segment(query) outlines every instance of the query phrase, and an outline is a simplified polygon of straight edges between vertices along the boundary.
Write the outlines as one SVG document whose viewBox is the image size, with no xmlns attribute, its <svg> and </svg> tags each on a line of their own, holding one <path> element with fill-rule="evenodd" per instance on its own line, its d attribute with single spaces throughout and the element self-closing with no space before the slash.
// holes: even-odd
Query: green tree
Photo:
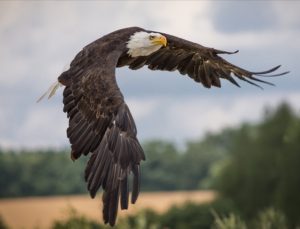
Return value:
<svg viewBox="0 0 300 229">
<path fill-rule="evenodd" d="M 194 141 L 189 141 L 186 145 L 186 150 L 182 156 L 181 162 L 178 169 L 181 171 L 178 182 L 181 189 L 188 189 L 193 190 L 201 188 L 203 189 L 210 188 L 209 172 L 212 165 L 218 161 L 222 161 L 228 154 L 228 149 L 227 145 L 231 140 L 231 130 L 224 130 L 222 135 L 214 134 L 207 134 L 202 140 Z"/>
<path fill-rule="evenodd" d="M 102 225 L 95 221 L 88 219 L 87 218 L 83 216 L 78 214 L 78 212 L 74 209 L 71 208 L 69 211 L 69 217 L 65 220 L 58 221 L 60 220 L 58 220 L 54 222 L 51 228 L 52 229 L 101 229 L 106 227 Z"/>
<path fill-rule="evenodd" d="M 82 193 L 86 190 L 83 178 L 83 173 L 86 161 L 84 159 L 76 161 L 76 163 L 72 163 L 67 152 L 39 151 L 34 152 L 26 151 L 22 151 L 20 152 L 0 152 L 0 186 L 5 188 L 0 188 L 0 197 L 30 196 L 35 195 L 48 195 L 61 194 Z"/>
<path fill-rule="evenodd" d="M 219 172 L 216 182 L 216 187 L 224 197 L 232 199 L 242 214 L 246 219 L 250 219 L 254 217 L 258 211 L 270 206 L 274 206 L 284 212 L 293 227 L 299 222 L 300 202 L 300 197 L 299 193 L 300 187 L 300 145 L 299 141 L 300 137 L 300 118 L 296 116 L 290 107 L 286 104 L 283 104 L 274 111 L 267 110 L 264 120 L 260 124 L 254 125 L 249 125 L 245 124 L 241 128 L 237 129 L 230 147 L 230 156 L 226 164 Z"/>
<path fill-rule="evenodd" d="M 235 207 L 230 200 L 221 199 L 211 203 L 205 204 L 197 204 L 189 202 L 179 206 L 174 206 L 169 209 L 166 213 L 162 214 L 160 218 L 160 222 L 161 228 L 184 229 L 199 229 L 197 228 L 206 229 L 210 229 L 214 221 L 214 217 L 211 211 L 214 211 L 220 214 L 227 216 L 231 212 L 236 213 Z"/>
<path fill-rule="evenodd" d="M 247 224 L 236 214 L 230 213 L 229 216 L 221 217 L 215 212 L 213 212 L 214 218 L 214 223 L 212 227 L 212 229 L 245 229 L 249 228 L 264 229 L 287 229 L 288 225 L 284 214 L 281 212 L 272 208 L 269 208 L 259 212 L 258 216 L 254 219 L 254 221 Z"/>
<path fill-rule="evenodd" d="M 146 163 L 142 163 L 142 190 L 173 190 L 178 189 L 176 181 L 179 173 L 178 169 L 178 165 L 180 162 L 180 158 L 179 153 L 174 144 L 169 142 L 157 141 L 151 141 L 144 144 L 143 146 L 146 156 Z"/>
</svg>

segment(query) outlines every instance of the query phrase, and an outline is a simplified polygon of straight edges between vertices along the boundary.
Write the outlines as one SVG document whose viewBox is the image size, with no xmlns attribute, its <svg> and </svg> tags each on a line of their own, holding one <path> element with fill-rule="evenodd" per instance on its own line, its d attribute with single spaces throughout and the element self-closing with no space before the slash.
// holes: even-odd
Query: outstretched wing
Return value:
<svg viewBox="0 0 300 229">
<path fill-rule="evenodd" d="M 113 225 L 115 224 L 119 203 L 120 201 L 121 209 L 127 209 L 129 196 L 128 175 L 133 172 L 133 183 L 131 201 L 134 204 L 139 194 L 140 174 L 140 161 L 145 159 L 143 151 L 136 137 L 137 133 L 135 124 L 130 112 L 116 83 L 113 69 L 106 65 L 104 69 L 101 66 L 92 64 L 87 67 L 81 66 L 77 68 L 75 62 L 81 59 L 79 55 L 85 55 L 81 52 L 72 64 L 70 70 L 64 73 L 59 77 L 59 81 L 66 86 L 63 94 L 64 112 L 67 112 L 69 120 L 69 126 L 67 130 L 67 135 L 71 144 L 72 151 L 71 155 L 73 160 L 77 159 L 82 154 L 86 155 L 91 151 L 91 155 L 85 171 L 85 177 L 90 195 L 94 198 L 99 188 L 102 187 L 104 191 L 103 196 L 103 214 L 104 222 Z M 83 61 L 89 58 L 82 58 Z"/>
<path fill-rule="evenodd" d="M 128 54 L 124 54 L 119 60 L 118 67 L 128 65 L 130 69 L 138 69 L 146 65 L 152 70 L 163 70 L 172 71 L 177 70 L 183 75 L 187 74 L 191 78 L 198 82 L 202 83 L 205 87 L 209 88 L 212 86 L 221 87 L 220 79 L 223 78 L 228 80 L 237 86 L 239 86 L 234 77 L 260 87 L 255 81 L 272 85 L 273 84 L 257 78 L 254 76 L 276 76 L 285 74 L 288 72 L 272 75 L 266 75 L 275 71 L 280 67 L 280 65 L 266 71 L 258 72 L 251 72 L 230 63 L 217 54 L 233 54 L 238 52 L 228 52 L 211 48 L 208 48 L 192 42 L 171 35 L 160 33 L 167 38 L 167 46 L 162 48 L 148 56 L 143 56 L 135 58 L 131 58 Z"/>
</svg>

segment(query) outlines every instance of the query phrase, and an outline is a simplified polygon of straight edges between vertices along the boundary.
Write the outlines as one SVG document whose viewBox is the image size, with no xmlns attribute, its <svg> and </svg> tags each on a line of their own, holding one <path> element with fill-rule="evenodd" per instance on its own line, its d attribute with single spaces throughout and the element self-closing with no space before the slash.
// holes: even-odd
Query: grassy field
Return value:
<svg viewBox="0 0 300 229">
<path fill-rule="evenodd" d="M 78 213 L 101 222 L 102 217 L 101 214 L 101 197 L 99 196 L 93 199 L 86 195 L 78 195 L 76 196 L 39 197 L 6 199 L 0 199 L 0 214 L 8 225 L 13 229 L 28 229 L 37 228 L 48 229 L 55 219 L 64 219 L 68 214 L 71 208 L 75 208 Z M 215 197 L 215 193 L 211 191 L 199 191 L 195 192 L 161 192 L 141 193 L 141 194 L 136 204 L 130 206 L 128 211 L 120 211 L 120 215 L 132 214 L 144 208 L 150 208 L 160 212 L 166 211 L 171 206 L 175 204 L 181 204 L 186 201 L 190 201 L 200 203 L 211 202 Z"/>
</svg>

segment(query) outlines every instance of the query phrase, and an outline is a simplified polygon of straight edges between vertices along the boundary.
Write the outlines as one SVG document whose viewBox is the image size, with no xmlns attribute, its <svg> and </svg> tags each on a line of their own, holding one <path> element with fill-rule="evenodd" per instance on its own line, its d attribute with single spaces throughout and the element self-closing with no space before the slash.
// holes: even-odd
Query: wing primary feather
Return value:
<svg viewBox="0 0 300 229">
<path fill-rule="evenodd" d="M 262 74 L 264 75 L 275 71 L 281 67 L 281 65 L 277 65 L 279 66 L 276 66 L 270 69 L 265 71 L 255 72 L 250 72 L 255 75 Z"/>
<path fill-rule="evenodd" d="M 242 77 L 238 77 L 239 79 L 246 82 L 259 88 L 263 90 L 263 89 L 264 88 L 259 85 L 251 81 L 246 79 L 247 78 Z"/>
<path fill-rule="evenodd" d="M 101 142 L 100 144 L 97 149 L 96 149 L 94 153 L 96 156 L 94 159 L 93 163 L 90 168 L 90 169 L 86 171 L 89 172 L 87 179 L 88 186 L 88 190 L 91 190 L 93 184 L 92 183 L 94 179 L 95 176 L 97 176 L 103 165 L 104 164 L 108 166 L 111 164 L 109 163 L 103 163 L 106 161 L 102 158 L 105 158 L 106 155 L 105 154 L 106 152 L 101 148 L 99 147 L 102 147 Z M 103 176 L 103 173 L 102 174 Z"/>
<path fill-rule="evenodd" d="M 97 168 L 94 169 L 95 172 L 91 174 L 93 175 L 91 177 L 88 181 L 88 188 L 92 197 L 93 197 L 97 194 L 96 193 L 100 187 L 104 179 L 107 175 L 109 176 L 109 180 L 111 183 L 111 180 L 112 172 L 108 172 L 110 171 L 113 164 L 111 161 L 112 160 L 110 156 L 109 158 L 108 152 L 103 150 L 102 154 L 104 155 L 101 158 L 100 156 L 98 161 L 98 157 L 95 161 L 96 162 L 95 164 Z"/>
<path fill-rule="evenodd" d="M 253 74 L 257 76 L 268 77 L 275 77 L 285 75 L 289 73 L 290 73 L 290 71 L 286 71 L 281 73 L 268 75 L 262 74 Z"/>
<path fill-rule="evenodd" d="M 219 76 L 218 77 L 217 73 L 214 73 L 211 75 L 212 79 L 212 85 L 216 87 L 220 87 L 219 88 L 221 87 L 221 82 Z"/>
<path fill-rule="evenodd" d="M 256 78 L 252 76 L 248 76 L 249 79 L 260 82 L 266 84 L 273 86 L 276 86 L 274 84 L 267 81 L 261 80 Z"/>
<path fill-rule="evenodd" d="M 187 65 L 185 69 L 187 75 L 188 74 L 192 79 L 193 77 L 194 69 L 196 58 L 194 54 L 192 58 L 190 61 Z"/>
<path fill-rule="evenodd" d="M 211 86 L 211 71 L 210 67 L 206 62 L 205 60 L 203 63 L 204 75 L 202 76 L 203 82 L 205 87 L 210 88 Z"/>
<path fill-rule="evenodd" d="M 120 193 L 121 197 L 120 202 L 122 211 L 124 209 L 128 209 L 129 192 L 129 190 L 127 174 L 126 174 L 124 178 L 121 180 L 120 189 Z M 125 173 L 127 173 L 126 171 Z"/>
<path fill-rule="evenodd" d="M 118 140 L 119 134 L 118 128 L 115 126 L 113 126 L 109 134 L 108 139 L 108 146 L 109 150 L 113 153 L 114 156 L 115 154 L 115 148 Z"/>
<path fill-rule="evenodd" d="M 199 69 L 201 61 L 199 58 L 195 61 L 193 76 L 193 79 L 197 82 L 201 82 L 200 75 L 197 73 L 199 73 Z"/>
<path fill-rule="evenodd" d="M 121 168 L 119 164 L 115 163 L 114 163 L 112 183 L 112 185 L 111 189 L 116 189 L 119 185 L 121 177 Z"/>
<path fill-rule="evenodd" d="M 228 75 L 225 75 L 226 79 L 227 79 L 232 83 L 238 87 L 240 87 L 240 86 L 230 74 L 226 74 Z"/>
<path fill-rule="evenodd" d="M 138 197 L 140 189 L 139 185 L 140 181 L 140 173 L 139 168 L 140 170 L 139 164 L 136 164 L 132 165 L 132 171 L 134 176 L 133 179 L 133 186 L 131 199 L 131 203 L 134 204 L 136 201 Z"/>
<path fill-rule="evenodd" d="M 232 52 L 228 51 L 219 50 L 215 49 L 212 50 L 217 54 L 229 54 L 229 55 L 238 53 L 239 51 L 240 50 L 236 50 Z"/>
<path fill-rule="evenodd" d="M 88 183 L 88 189 L 90 193 L 90 195 L 93 199 L 95 197 L 98 190 L 101 186 L 101 185 L 104 186 L 104 180 L 110 175 L 109 170 L 111 166 L 111 159 L 106 159 L 108 160 L 101 164 L 101 176 L 99 176 L 99 173 L 95 174 L 96 173 L 92 173 L 92 175 L 91 179 L 92 179 L 90 183 Z"/>
<path fill-rule="evenodd" d="M 108 202 L 109 204 L 108 198 L 109 200 L 109 194 L 111 194 L 105 191 L 104 192 L 102 196 L 103 208 L 103 219 L 105 224 L 107 224 L 109 221 L 109 209 Z"/>
<path fill-rule="evenodd" d="M 109 222 L 110 226 L 114 226 L 115 225 L 118 209 L 118 202 L 119 192 L 119 188 L 115 189 L 110 195 L 111 197 L 109 201 Z"/>
<path fill-rule="evenodd" d="M 87 183 L 88 179 L 88 178 L 90 174 L 91 170 L 92 167 L 97 156 L 97 155 L 96 153 L 92 153 L 92 154 L 89 160 L 85 169 L 84 178 Z"/>
</svg>

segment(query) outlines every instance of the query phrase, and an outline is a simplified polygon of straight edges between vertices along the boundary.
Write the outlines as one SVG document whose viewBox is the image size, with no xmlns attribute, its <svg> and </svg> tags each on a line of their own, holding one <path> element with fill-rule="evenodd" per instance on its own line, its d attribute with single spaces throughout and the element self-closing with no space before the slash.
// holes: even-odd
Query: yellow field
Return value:
<svg viewBox="0 0 300 229">
<path fill-rule="evenodd" d="M 73 196 L 41 197 L 40 197 L 5 199 L 0 199 L 0 214 L 11 229 L 16 229 L 49 228 L 55 219 L 63 219 L 67 216 L 70 208 L 74 208 L 78 213 L 87 217 L 101 222 L 102 217 L 101 214 L 101 197 L 99 196 L 93 199 L 86 195 L 75 195 Z M 210 202 L 215 198 L 216 194 L 212 191 L 199 191 L 195 192 L 161 192 L 141 193 L 136 205 L 130 205 L 129 210 L 125 211 L 120 211 L 118 215 L 132 214 L 144 208 L 150 208 L 155 210 L 158 212 L 164 212 L 172 205 L 177 204 L 181 204 L 186 201 L 190 201 L 200 203 Z"/>
</svg>

